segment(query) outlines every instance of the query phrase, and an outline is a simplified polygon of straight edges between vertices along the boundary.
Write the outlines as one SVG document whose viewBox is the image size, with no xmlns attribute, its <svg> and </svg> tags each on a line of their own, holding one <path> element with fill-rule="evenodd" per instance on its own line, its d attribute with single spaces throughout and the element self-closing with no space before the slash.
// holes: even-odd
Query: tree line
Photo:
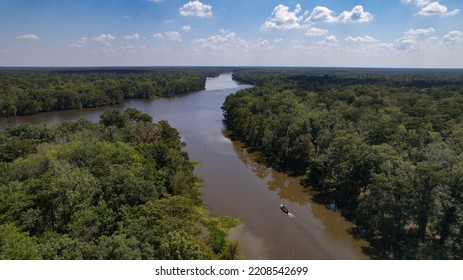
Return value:
<svg viewBox="0 0 463 280">
<path fill-rule="evenodd" d="M 235 259 L 239 257 L 239 244 L 227 240 L 226 231 L 238 223 L 231 217 L 210 218 L 200 199 L 200 180 L 193 175 L 194 164 L 182 149 L 184 145 L 177 130 L 164 121 L 153 123 L 151 116 L 132 108 L 121 112 L 111 108 L 103 113 L 98 124 L 85 120 L 55 124 L 8 127 L 0 131 L 0 259 Z"/>
<path fill-rule="evenodd" d="M 243 140 L 252 147 L 262 152 L 267 163 L 277 168 L 304 175 L 303 185 L 317 192 L 315 199 L 326 204 L 333 204 L 349 219 L 357 223 L 353 233 L 370 241 L 373 250 L 368 253 L 374 257 L 384 259 L 463 259 L 463 72 L 456 70 L 427 71 L 399 70 L 394 71 L 366 70 L 339 71 L 329 70 L 265 70 L 235 72 L 234 79 L 257 86 L 243 90 L 227 97 L 222 107 L 226 124 L 233 131 L 233 135 Z"/>
<path fill-rule="evenodd" d="M 60 68 L 0 68 L 0 117 L 12 117 L 20 115 L 31 115 L 41 112 L 84 108 L 118 104 L 125 99 L 138 98 L 146 99 L 158 97 L 169 97 L 179 94 L 199 91 L 205 89 L 206 76 L 218 75 L 217 69 L 200 68 Z"/>
</svg>

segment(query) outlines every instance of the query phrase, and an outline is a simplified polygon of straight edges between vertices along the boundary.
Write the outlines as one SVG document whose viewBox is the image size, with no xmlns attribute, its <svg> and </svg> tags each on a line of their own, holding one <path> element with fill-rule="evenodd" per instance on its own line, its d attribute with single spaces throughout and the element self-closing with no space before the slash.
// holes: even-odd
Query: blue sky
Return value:
<svg viewBox="0 0 463 280">
<path fill-rule="evenodd" d="M 192 66 L 200 65 L 261 66 L 332 66 L 355 67 L 442 67 L 463 68 L 463 0 L 304 0 L 300 1 L 262 0 L 92 0 L 0 0 L 0 66 L 146 66 Z"/>
</svg>

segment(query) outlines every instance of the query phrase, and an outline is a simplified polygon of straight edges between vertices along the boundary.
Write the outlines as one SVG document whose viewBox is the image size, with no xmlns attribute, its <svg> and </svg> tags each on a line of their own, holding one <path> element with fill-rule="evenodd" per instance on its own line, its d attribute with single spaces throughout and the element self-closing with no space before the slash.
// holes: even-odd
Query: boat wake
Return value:
<svg viewBox="0 0 463 280">
<path fill-rule="evenodd" d="M 289 211 L 287 207 L 282 204 L 281 203 L 280 208 L 281 210 L 288 215 L 288 217 L 292 219 L 296 217 L 291 213 Z"/>
<path fill-rule="evenodd" d="M 291 213 L 290 213 L 288 208 L 282 204 L 281 203 L 280 208 L 290 219 L 294 220 L 293 224 L 303 233 L 307 240 L 311 243 L 313 248 L 319 252 L 322 259 L 333 259 L 333 258 L 329 252 L 324 248 L 322 246 L 318 241 L 315 235 L 311 233 L 311 228 L 310 228 L 302 221 L 298 219 L 296 219 L 296 216 Z"/>
<path fill-rule="evenodd" d="M 293 223 L 295 226 L 297 228 L 302 232 L 307 240 L 311 243 L 312 247 L 313 248 L 319 252 L 320 259 L 324 259 L 328 260 L 329 259 L 333 259 L 333 257 L 319 242 L 316 236 L 312 233 L 312 229 L 309 226 L 309 225 L 300 220 L 296 219 L 295 218 Z"/>
</svg>

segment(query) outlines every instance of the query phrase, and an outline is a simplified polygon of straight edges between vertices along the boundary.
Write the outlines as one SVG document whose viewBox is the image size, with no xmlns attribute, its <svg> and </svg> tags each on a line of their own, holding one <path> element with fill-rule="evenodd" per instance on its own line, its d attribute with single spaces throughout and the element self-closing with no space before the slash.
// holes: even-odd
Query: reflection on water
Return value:
<svg viewBox="0 0 463 280">
<path fill-rule="evenodd" d="M 280 172 L 276 172 L 262 164 L 257 163 L 257 159 L 259 156 L 258 152 L 249 153 L 242 142 L 238 141 L 233 141 L 233 147 L 239 159 L 246 165 L 251 166 L 252 170 L 259 178 L 264 179 L 269 178 L 267 183 L 269 190 L 276 193 L 280 199 L 290 200 L 301 205 L 306 205 L 311 201 L 309 196 L 304 192 L 300 184 L 301 177 L 292 177 Z M 225 137 L 230 137 L 230 133 L 224 133 Z"/>
<path fill-rule="evenodd" d="M 232 141 L 228 138 L 229 132 L 223 127 L 221 106 L 226 96 L 249 86 L 236 84 L 231 78 L 231 74 L 226 74 L 213 79 L 208 78 L 205 91 L 175 97 L 150 100 L 129 100 L 116 107 L 122 109 L 131 107 L 152 115 L 155 121 L 166 120 L 180 132 L 182 138 L 187 144 L 185 148 L 193 161 L 202 163 L 195 169 L 196 176 L 201 177 L 205 186 L 202 190 L 204 204 L 214 216 L 229 215 L 239 218 L 243 223 L 231 232 L 230 237 L 240 242 L 243 255 L 248 259 L 363 259 L 367 258 L 361 251 L 362 246 L 368 246 L 365 241 L 355 239 L 347 232 L 353 225 L 342 218 L 339 213 L 327 210 L 325 206 L 311 202 L 310 195 L 300 187 L 300 179 L 283 174 L 256 162 L 257 153 L 249 153 L 240 141 Z M 33 116 L 1 119 L 0 126 L 25 123 L 51 123 L 78 119 L 84 117 L 96 122 L 99 118 L 99 114 L 109 107 L 46 113 Z M 293 218 L 281 211 L 279 207 L 282 203 L 287 206 Z"/>
<path fill-rule="evenodd" d="M 261 181 L 259 185 L 266 186 L 269 191 L 276 196 L 276 201 L 283 203 L 289 208 L 291 214 L 285 215 L 290 222 L 284 221 L 281 231 L 282 222 L 275 218 L 275 227 L 272 231 L 272 238 L 277 238 L 280 234 L 287 237 L 281 239 L 284 244 L 294 251 L 282 254 L 285 250 L 281 248 L 277 250 L 270 244 L 264 240 L 259 240 L 253 232 L 254 224 L 245 224 L 232 232 L 231 237 L 241 242 L 244 246 L 243 250 L 246 257 L 254 259 L 270 258 L 333 259 L 363 259 L 367 257 L 362 254 L 361 248 L 368 246 L 366 242 L 353 239 L 347 232 L 354 226 L 345 220 L 339 213 L 327 210 L 325 206 L 312 203 L 310 196 L 300 185 L 301 177 L 292 177 L 256 162 L 260 154 L 255 152 L 250 153 L 243 143 L 239 141 L 233 141 L 233 148 L 237 158 L 255 174 Z M 261 201 L 260 197 L 255 197 L 256 203 L 268 203 L 268 201 Z M 230 137 L 230 132 L 225 131 L 223 136 Z M 266 246 L 255 251 L 256 246 L 264 246 Z"/>
</svg>

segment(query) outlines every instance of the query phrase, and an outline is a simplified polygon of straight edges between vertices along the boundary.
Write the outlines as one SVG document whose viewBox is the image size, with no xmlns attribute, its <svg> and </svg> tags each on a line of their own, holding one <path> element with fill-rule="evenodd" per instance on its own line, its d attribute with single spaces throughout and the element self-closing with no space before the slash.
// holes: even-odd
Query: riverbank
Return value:
<svg viewBox="0 0 463 280">
<path fill-rule="evenodd" d="M 194 169 L 195 176 L 201 178 L 205 187 L 201 189 L 204 204 L 212 216 L 232 216 L 238 218 L 243 223 L 232 237 L 240 243 L 243 256 L 247 259 L 362 259 L 369 258 L 362 253 L 362 248 L 369 245 L 364 241 L 357 240 L 349 234 L 352 224 L 345 221 L 339 214 L 312 202 L 309 195 L 303 191 L 298 179 L 276 171 L 257 163 L 255 155 L 251 153 L 238 141 L 233 141 L 227 137 L 227 133 L 224 127 L 221 107 L 227 95 L 252 86 L 239 84 L 232 80 L 231 73 L 214 78 L 208 78 L 205 85 L 208 90 L 174 97 L 151 100 L 128 100 L 114 107 L 123 110 L 127 108 L 135 108 L 152 116 L 155 121 L 166 120 L 177 129 L 186 145 L 183 149 L 188 153 L 191 161 L 200 163 Z M 47 113 L 26 117 L 28 122 L 57 122 L 84 117 L 98 123 L 98 110 L 104 111 L 103 107 L 81 110 Z M 290 219 L 278 208 L 283 202 L 295 216 L 296 220 Z M 22 117 L 18 117 L 15 122 L 21 122 Z"/>
</svg>

